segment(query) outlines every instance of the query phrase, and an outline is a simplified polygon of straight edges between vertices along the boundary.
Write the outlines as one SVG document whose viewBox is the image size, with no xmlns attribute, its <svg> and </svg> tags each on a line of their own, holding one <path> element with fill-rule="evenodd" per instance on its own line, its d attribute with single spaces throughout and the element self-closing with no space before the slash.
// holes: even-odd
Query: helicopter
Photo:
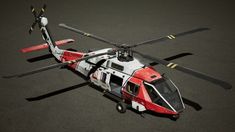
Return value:
<svg viewBox="0 0 235 132">
<path fill-rule="evenodd" d="M 108 48 L 96 50 L 90 50 L 87 52 L 82 52 L 60 49 L 59 46 L 75 41 L 72 39 L 67 39 L 58 41 L 54 41 L 48 27 L 48 20 L 44 13 L 47 5 L 43 5 L 40 12 L 38 14 L 32 5 L 30 8 L 35 19 L 28 33 L 31 34 L 37 24 L 39 28 L 43 39 L 46 43 L 21 49 L 21 52 L 26 53 L 44 49 L 48 49 L 49 51 L 59 63 L 43 67 L 22 73 L 11 75 L 3 76 L 3 78 L 14 78 L 26 76 L 44 71 L 55 68 L 64 67 L 66 66 L 73 70 L 78 72 L 87 78 L 90 83 L 101 88 L 104 92 L 105 95 L 117 101 L 116 110 L 121 113 L 125 113 L 128 107 L 142 114 L 147 111 L 164 115 L 168 115 L 174 119 L 178 119 L 180 114 L 185 108 L 185 104 L 192 105 L 197 110 L 201 109 L 200 105 L 181 96 L 179 89 L 173 81 L 165 75 L 158 72 L 153 66 L 160 64 L 173 70 L 177 70 L 215 84 L 225 89 L 231 89 L 232 85 L 226 82 L 206 74 L 180 65 L 175 63 L 169 62 L 177 57 L 163 59 L 144 54 L 133 49 L 137 47 L 175 39 L 181 37 L 195 33 L 209 30 L 209 28 L 198 28 L 187 31 L 169 35 L 159 38 L 155 38 L 131 45 L 124 43 L 117 43 L 101 37 L 83 31 L 64 24 L 59 24 L 59 27 L 69 30 L 84 36 L 98 40 L 114 47 L 115 48 Z M 140 61 L 135 55 L 138 55 L 154 63 L 146 64 Z M 191 54 L 180 54 L 178 57 L 186 56 Z"/>
</svg>

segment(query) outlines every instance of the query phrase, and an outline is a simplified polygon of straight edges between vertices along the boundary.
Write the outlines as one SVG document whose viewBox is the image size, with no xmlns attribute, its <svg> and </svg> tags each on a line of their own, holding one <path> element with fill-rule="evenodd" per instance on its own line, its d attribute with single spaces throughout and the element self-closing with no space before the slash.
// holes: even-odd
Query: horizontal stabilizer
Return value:
<svg viewBox="0 0 235 132">
<path fill-rule="evenodd" d="M 23 53 L 25 53 L 39 50 L 46 49 L 48 48 L 48 44 L 46 43 L 42 44 L 41 44 L 29 47 L 21 49 L 20 51 Z M 55 42 L 56 46 L 64 45 L 68 43 L 74 42 L 76 40 L 70 39 L 63 39 L 65 40 L 60 40 Z"/>
</svg>

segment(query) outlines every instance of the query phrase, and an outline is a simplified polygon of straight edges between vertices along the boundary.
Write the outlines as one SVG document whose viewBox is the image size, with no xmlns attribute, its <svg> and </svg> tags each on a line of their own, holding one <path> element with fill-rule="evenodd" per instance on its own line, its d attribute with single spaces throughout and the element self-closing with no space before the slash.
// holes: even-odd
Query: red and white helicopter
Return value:
<svg viewBox="0 0 235 132">
<path fill-rule="evenodd" d="M 154 113 L 158 113 L 172 117 L 176 119 L 179 117 L 179 113 L 185 109 L 184 103 L 194 105 L 195 109 L 201 109 L 200 105 L 194 102 L 182 97 L 179 90 L 172 80 L 161 74 L 152 67 L 157 64 L 161 64 L 169 68 L 183 72 L 221 86 L 227 90 L 233 87 L 228 83 L 205 74 L 177 64 L 167 61 L 174 59 L 172 58 L 161 59 L 159 58 L 150 56 L 132 49 L 138 46 L 142 46 L 148 44 L 152 44 L 157 42 L 175 39 L 175 38 L 202 31 L 208 30 L 208 28 L 199 28 L 163 37 L 145 41 L 133 45 L 119 44 L 91 34 L 82 31 L 63 24 L 59 24 L 60 27 L 73 31 L 80 34 L 106 43 L 115 47 L 116 48 L 107 48 L 99 50 L 87 52 L 88 53 L 78 52 L 60 49 L 58 46 L 74 41 L 75 40 L 70 39 L 58 41 L 55 42 L 52 38 L 48 29 L 48 19 L 43 15 L 46 7 L 45 4 L 38 15 L 35 10 L 31 5 L 31 10 L 35 18 L 35 20 L 28 33 L 32 32 L 36 24 L 38 24 L 42 34 L 42 37 L 47 43 L 22 49 L 21 51 L 25 53 L 48 48 L 50 52 L 60 63 L 55 64 L 44 67 L 23 73 L 7 76 L 2 76 L 5 78 L 21 77 L 32 74 L 55 68 L 67 66 L 75 71 L 77 71 L 88 78 L 89 82 L 103 89 L 104 94 L 118 101 L 116 108 L 119 112 L 124 113 L 127 107 L 130 107 L 141 113 L 145 111 L 151 111 Z M 134 56 L 134 54 L 138 54 L 140 56 L 155 63 L 147 64 L 143 63 Z M 182 54 L 178 56 L 184 56 L 190 54 Z"/>
</svg>

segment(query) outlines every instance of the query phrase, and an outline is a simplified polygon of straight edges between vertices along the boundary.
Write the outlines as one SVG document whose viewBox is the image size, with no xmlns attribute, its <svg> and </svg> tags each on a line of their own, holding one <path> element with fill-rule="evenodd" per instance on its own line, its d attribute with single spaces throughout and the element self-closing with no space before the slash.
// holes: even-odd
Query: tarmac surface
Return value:
<svg viewBox="0 0 235 132">
<path fill-rule="evenodd" d="M 163 58 L 175 55 L 181 53 L 193 53 L 193 55 L 173 60 L 173 62 L 195 69 L 214 76 L 230 83 L 235 87 L 235 55 L 234 51 L 235 47 L 235 14 L 234 1 L 179 0 L 175 1 L 169 0 L 146 0 L 141 1 L 137 0 L 129 1 L 122 0 L 114 1 L 109 0 L 89 1 L 70 0 L 62 1 L 17 1 L 9 0 L 1 3 L 1 7 L 0 54 L 0 75 L 5 75 L 17 73 L 56 63 L 53 58 L 30 63 L 26 59 L 48 54 L 48 50 L 41 51 L 24 54 L 20 53 L 19 49 L 37 44 L 43 43 L 38 27 L 30 36 L 28 31 L 34 19 L 29 9 L 30 5 L 34 5 L 36 9 L 40 9 L 44 3 L 48 5 L 45 14 L 49 20 L 49 25 L 52 34 L 55 40 L 70 38 L 76 39 L 75 43 L 60 47 L 65 49 L 71 48 L 83 51 L 94 48 L 99 49 L 111 46 L 104 43 L 88 38 L 82 36 L 58 27 L 58 23 L 65 23 L 80 29 L 106 38 L 115 41 L 133 44 L 144 40 L 189 30 L 194 28 L 203 27 L 211 28 L 211 30 L 179 38 L 172 41 L 163 42 L 136 48 L 136 50 L 140 51 L 149 55 Z M 172 79 L 180 89 L 183 96 L 192 100 L 198 103 L 203 107 L 201 111 L 197 111 L 187 105 L 185 110 L 177 121 L 173 121 L 168 118 L 149 114 L 145 114 L 144 118 L 129 109 L 125 114 L 118 113 L 115 108 L 116 103 L 109 99 L 103 96 L 101 92 L 85 84 L 83 79 L 69 70 L 59 68 L 17 79 L 0 79 L 0 132 L 69 132 L 77 131 L 90 132 L 127 132 L 131 131 L 138 132 L 180 132 L 184 131 L 197 132 L 218 132 L 233 131 L 235 128 L 235 89 L 225 90 L 218 86 L 185 74 L 180 72 L 171 70 L 159 65 L 155 67 L 159 72 L 164 73 Z M 38 101 L 28 101 L 25 99 L 51 93 L 55 93 L 53 95 Z"/>
</svg>

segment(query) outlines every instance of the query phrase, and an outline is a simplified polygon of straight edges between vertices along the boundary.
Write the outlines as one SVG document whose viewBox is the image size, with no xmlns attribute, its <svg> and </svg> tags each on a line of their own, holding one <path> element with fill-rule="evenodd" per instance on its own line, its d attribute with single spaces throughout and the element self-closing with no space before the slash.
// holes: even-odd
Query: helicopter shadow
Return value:
<svg viewBox="0 0 235 132">
<path fill-rule="evenodd" d="M 26 98 L 27 101 L 37 101 L 48 98 L 53 96 L 67 92 L 78 88 L 82 88 L 81 87 L 89 85 L 90 82 L 84 82 L 82 83 L 68 87 L 58 90 L 48 93 L 34 97 Z"/>
<path fill-rule="evenodd" d="M 31 63 L 39 61 L 48 59 L 53 58 L 55 57 L 50 53 L 47 54 L 45 54 L 40 56 L 34 57 L 27 59 L 27 61 Z M 71 48 L 67 48 L 69 49 L 65 49 L 67 50 L 76 52 L 78 50 Z M 56 60 L 58 59 L 54 59 L 58 62 L 60 62 Z"/>
<path fill-rule="evenodd" d="M 198 111 L 202 110 L 202 106 L 200 104 L 193 101 L 184 97 L 182 97 L 182 99 L 184 103 L 185 104 L 193 108 L 197 111 Z"/>
<path fill-rule="evenodd" d="M 34 97 L 31 97 L 25 99 L 28 101 L 37 101 L 48 98 L 54 96 L 70 91 L 75 89 L 80 88 L 84 86 L 87 86 L 91 84 L 88 78 L 88 77 L 85 76 L 77 71 L 76 71 L 70 67 L 69 66 L 65 66 L 60 68 L 61 69 L 65 69 L 70 71 L 77 75 L 79 77 L 80 77 L 85 80 L 85 82 L 75 85 L 71 86 L 58 90 L 48 93 Z"/>
</svg>

